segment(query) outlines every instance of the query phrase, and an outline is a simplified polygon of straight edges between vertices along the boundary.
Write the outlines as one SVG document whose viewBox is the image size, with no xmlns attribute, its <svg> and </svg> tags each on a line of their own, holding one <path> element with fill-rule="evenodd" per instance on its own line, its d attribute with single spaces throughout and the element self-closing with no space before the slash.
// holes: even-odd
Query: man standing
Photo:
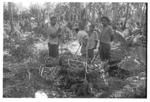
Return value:
<svg viewBox="0 0 150 102">
<path fill-rule="evenodd" d="M 88 54 L 89 62 L 91 62 L 94 56 L 94 49 L 96 49 L 98 40 L 98 35 L 96 31 L 94 31 L 95 27 L 95 25 L 91 24 L 89 30 L 88 34 L 89 32 L 88 46 L 87 44 Z"/>
<path fill-rule="evenodd" d="M 50 19 L 50 24 L 48 26 L 48 32 L 47 30 L 49 40 L 48 44 L 49 52 L 49 56 L 51 57 L 55 57 L 53 58 L 58 57 L 58 52 L 59 54 L 58 50 L 59 44 L 59 34 L 61 30 L 60 29 L 59 25 L 57 23 L 56 25 L 57 19 L 55 16 L 52 16 Z"/>
<path fill-rule="evenodd" d="M 101 20 L 103 26 L 103 30 L 102 31 L 99 39 L 100 41 L 100 45 L 99 50 L 101 61 L 105 61 L 103 62 L 107 61 L 106 62 L 110 60 L 110 49 L 111 49 L 110 45 L 112 40 L 113 32 L 111 26 L 109 25 L 110 23 L 110 21 L 108 17 L 102 17 Z"/>
</svg>

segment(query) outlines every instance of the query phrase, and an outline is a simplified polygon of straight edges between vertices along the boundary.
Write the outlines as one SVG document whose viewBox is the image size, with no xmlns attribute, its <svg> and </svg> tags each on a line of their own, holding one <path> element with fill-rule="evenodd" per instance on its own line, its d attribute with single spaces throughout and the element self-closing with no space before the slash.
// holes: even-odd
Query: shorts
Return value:
<svg viewBox="0 0 150 102">
<path fill-rule="evenodd" d="M 91 61 L 93 59 L 94 55 L 94 49 L 88 49 L 88 57 Z"/>
<path fill-rule="evenodd" d="M 59 54 L 58 49 L 58 45 L 56 44 L 52 44 L 48 43 L 49 52 L 49 56 L 52 57 L 58 57 L 58 52 Z"/>
<path fill-rule="evenodd" d="M 103 61 L 110 60 L 110 44 L 105 43 L 101 42 L 100 43 L 99 51 L 100 57 L 100 59 Z"/>
</svg>

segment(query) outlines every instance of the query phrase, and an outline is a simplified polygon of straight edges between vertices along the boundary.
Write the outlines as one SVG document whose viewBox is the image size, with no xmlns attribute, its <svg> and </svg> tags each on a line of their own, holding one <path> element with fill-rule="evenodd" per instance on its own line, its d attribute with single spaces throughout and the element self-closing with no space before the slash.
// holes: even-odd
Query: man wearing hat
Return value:
<svg viewBox="0 0 150 102">
<path fill-rule="evenodd" d="M 58 52 L 59 54 L 58 50 L 59 44 L 59 34 L 61 30 L 59 26 L 56 22 L 57 22 L 57 18 L 55 16 L 51 16 L 53 17 L 50 17 L 50 24 L 48 24 L 48 32 L 47 30 L 49 41 L 48 41 L 49 55 L 51 57 L 55 57 L 53 58 L 58 57 Z"/>
<path fill-rule="evenodd" d="M 103 29 L 100 36 L 99 41 L 100 39 L 100 45 L 99 50 L 101 61 L 105 61 L 103 62 L 107 61 L 106 62 L 110 60 L 110 47 L 111 49 L 110 45 L 112 40 L 113 33 L 112 28 L 109 24 L 110 24 L 110 22 L 109 18 L 104 16 L 104 17 L 101 18 L 102 26 L 103 24 Z"/>
</svg>

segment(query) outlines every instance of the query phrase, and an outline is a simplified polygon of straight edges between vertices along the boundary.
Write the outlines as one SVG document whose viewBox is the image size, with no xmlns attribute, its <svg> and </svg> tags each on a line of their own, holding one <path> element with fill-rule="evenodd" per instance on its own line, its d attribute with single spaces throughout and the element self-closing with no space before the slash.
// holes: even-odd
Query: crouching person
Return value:
<svg viewBox="0 0 150 102">
<path fill-rule="evenodd" d="M 79 28 L 75 29 L 77 30 L 77 38 L 81 47 L 81 51 L 80 51 L 82 56 L 85 57 L 86 57 L 86 48 L 88 40 L 88 33 L 85 31 L 84 26 L 80 26 L 80 30 Z"/>
</svg>

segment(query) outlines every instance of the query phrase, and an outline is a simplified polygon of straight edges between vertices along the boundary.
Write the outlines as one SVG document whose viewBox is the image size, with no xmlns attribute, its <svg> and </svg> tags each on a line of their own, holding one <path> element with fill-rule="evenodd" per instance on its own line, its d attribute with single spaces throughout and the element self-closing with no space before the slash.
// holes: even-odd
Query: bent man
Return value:
<svg viewBox="0 0 150 102">
<path fill-rule="evenodd" d="M 81 47 L 81 52 L 82 56 L 84 56 L 85 58 L 86 54 L 86 49 L 88 38 L 88 33 L 84 30 L 84 26 L 81 26 L 79 31 L 79 29 L 78 27 L 77 38 Z"/>
</svg>

